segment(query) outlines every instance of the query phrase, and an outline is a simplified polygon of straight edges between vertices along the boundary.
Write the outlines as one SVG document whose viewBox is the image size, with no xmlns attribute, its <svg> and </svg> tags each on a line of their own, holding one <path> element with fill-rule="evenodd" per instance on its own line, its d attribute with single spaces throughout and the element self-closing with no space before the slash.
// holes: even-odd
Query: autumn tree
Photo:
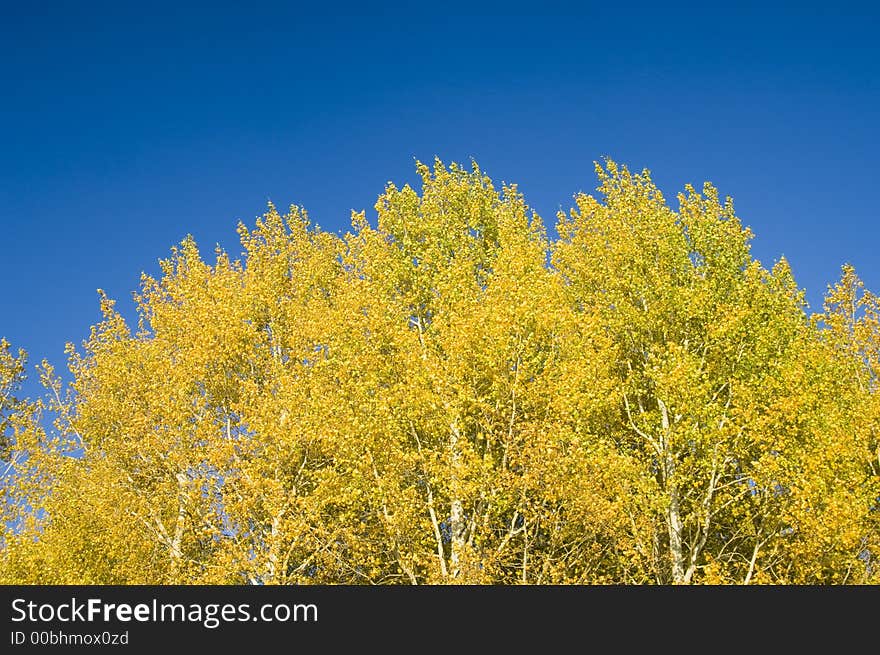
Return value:
<svg viewBox="0 0 880 655">
<path fill-rule="evenodd" d="M 603 201 L 581 194 L 570 217 L 560 216 L 560 236 L 553 263 L 567 280 L 572 305 L 600 312 L 615 345 L 611 354 L 618 392 L 620 419 L 612 429 L 621 450 L 638 459 L 654 486 L 656 519 L 640 550 L 657 582 L 685 583 L 700 580 L 749 583 L 759 574 L 765 581 L 788 582 L 792 565 L 804 581 L 822 581 L 828 573 L 813 567 L 818 553 L 795 563 L 802 529 L 790 513 L 805 507 L 811 520 L 810 535 L 841 522 L 832 519 L 831 496 L 847 497 L 848 521 L 868 515 L 878 482 L 863 469 L 864 449 L 850 439 L 848 409 L 835 394 L 832 370 L 849 381 L 844 371 L 833 369 L 806 315 L 802 296 L 784 259 L 768 271 L 749 255 L 750 233 L 736 217 L 730 199 L 721 202 L 715 188 L 707 184 L 700 195 L 690 186 L 678 198 L 680 210 L 673 213 L 646 173 L 637 176 L 609 161 L 607 169 L 597 168 Z M 856 566 L 864 548 L 849 542 L 834 570 L 841 575 Z"/>
<path fill-rule="evenodd" d="M 45 433 L 41 425 L 43 403 L 21 396 L 23 384 L 27 377 L 27 353 L 22 349 L 14 350 L 6 339 L 0 339 L 0 548 L 5 548 L 18 532 L 27 533 L 35 529 L 34 508 L 44 496 L 45 482 L 37 462 L 45 444 Z"/>
<path fill-rule="evenodd" d="M 10 456 L 12 440 L 12 416 L 20 406 L 21 402 L 16 395 L 23 380 L 26 360 L 26 354 L 22 349 L 15 353 L 7 339 L 0 339 L 0 458 L 7 460 Z"/>
<path fill-rule="evenodd" d="M 41 369 L 53 424 L 46 433 L 33 421 L 27 446 L 29 519 L 7 535 L 0 562 L 0 580 L 19 582 L 165 583 L 815 583 L 872 581 L 878 577 L 878 303 L 849 269 L 830 293 L 825 314 L 811 318 L 786 261 L 766 269 L 749 254 L 750 232 L 711 185 L 685 189 L 673 211 L 645 172 L 636 176 L 613 162 L 598 167 L 599 197 L 580 194 L 570 215 L 560 215 L 554 239 L 513 184 L 498 188 L 477 168 L 418 164 L 421 190 L 389 184 L 376 203 L 375 222 L 357 212 L 346 235 L 323 232 L 296 206 L 283 215 L 272 206 L 253 228 L 239 225 L 242 255 L 234 259 L 220 248 L 207 263 L 191 237 L 175 247 L 157 277 L 144 276 L 136 300 L 140 324 L 130 327 L 102 293 L 102 319 L 81 347 L 68 346 L 71 385 L 63 385 L 47 362 Z M 10 354 L 3 360 L 13 382 L 21 366 Z"/>
</svg>

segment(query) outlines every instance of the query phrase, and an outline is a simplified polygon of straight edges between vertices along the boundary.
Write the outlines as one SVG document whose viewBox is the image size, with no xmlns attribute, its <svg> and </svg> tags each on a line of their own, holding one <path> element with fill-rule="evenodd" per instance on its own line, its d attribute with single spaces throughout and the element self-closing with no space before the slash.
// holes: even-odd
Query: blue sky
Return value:
<svg viewBox="0 0 880 655">
<path fill-rule="evenodd" d="M 548 3 L 527 15 L 513 4 L 381 5 L 383 16 L 334 6 L 322 15 L 307 14 L 292 4 L 18 3 L 4 2 L 0 39 L 0 334 L 30 351 L 33 363 L 46 356 L 61 368 L 63 343 L 82 340 L 99 316 L 96 288 L 104 288 L 128 314 L 141 271 L 155 272 L 172 245 L 191 232 L 208 255 L 217 242 L 238 254 L 235 225 L 261 214 L 269 198 L 278 205 L 301 204 L 325 230 L 345 229 L 352 209 L 369 211 L 387 180 L 414 182 L 414 160 L 477 161 L 494 180 L 518 183 L 527 200 L 550 224 L 557 209 L 570 207 L 573 193 L 596 187 L 592 161 L 607 155 L 636 169 L 648 167 L 669 199 L 687 182 L 711 181 L 734 200 L 740 216 L 756 232 L 753 253 L 767 265 L 784 253 L 814 310 L 844 262 L 852 262 L 869 287 L 880 293 L 880 214 L 877 199 L 880 88 L 879 10 L 840 3 L 776 10 L 769 4 L 580 3 L 576 12 Z"/>
</svg>

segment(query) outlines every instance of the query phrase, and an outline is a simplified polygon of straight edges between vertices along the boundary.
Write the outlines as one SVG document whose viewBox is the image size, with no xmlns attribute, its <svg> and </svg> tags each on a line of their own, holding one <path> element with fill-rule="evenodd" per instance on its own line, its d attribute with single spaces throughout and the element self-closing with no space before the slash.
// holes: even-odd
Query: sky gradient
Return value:
<svg viewBox="0 0 880 655">
<path fill-rule="evenodd" d="M 208 258 L 217 242 L 237 256 L 236 223 L 252 223 L 270 200 L 280 207 L 301 204 L 324 230 L 345 230 L 352 208 L 368 214 L 387 181 L 415 182 L 414 160 L 475 161 L 497 182 L 516 182 L 533 208 L 551 225 L 558 210 L 571 207 L 573 193 L 596 188 L 592 162 L 607 155 L 635 169 L 647 168 L 670 201 L 685 183 L 709 180 L 734 200 L 740 218 L 754 230 L 753 254 L 768 266 L 784 254 L 814 311 L 844 262 L 851 262 L 870 288 L 880 293 L 880 214 L 876 197 L 880 140 L 880 47 L 876 38 L 878 9 L 851 9 L 842 4 L 778 11 L 766 3 L 749 7 L 665 4 L 579 5 L 577 14 L 543 4 L 544 15 L 516 13 L 512 5 L 480 5 L 482 14 L 448 4 L 382 5 L 384 15 L 354 14 L 337 5 L 323 15 L 302 13 L 294 4 L 135 4 L 4 3 L 0 40 L 0 335 L 63 369 L 63 343 L 82 340 L 99 317 L 96 288 L 104 288 L 128 317 L 141 272 L 155 273 L 172 246 L 191 232 Z"/>
</svg>

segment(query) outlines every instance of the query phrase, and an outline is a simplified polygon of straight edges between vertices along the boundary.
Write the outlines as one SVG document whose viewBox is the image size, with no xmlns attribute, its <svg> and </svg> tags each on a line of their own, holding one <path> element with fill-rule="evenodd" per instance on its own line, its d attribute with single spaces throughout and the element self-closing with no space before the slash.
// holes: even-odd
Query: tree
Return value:
<svg viewBox="0 0 880 655">
<path fill-rule="evenodd" d="M 38 445 L 44 434 L 40 426 L 42 403 L 19 397 L 22 385 L 26 378 L 27 353 L 22 349 L 14 351 L 7 339 L 0 339 L 0 480 L 2 484 L 2 496 L 0 500 L 0 543 L 5 545 L 14 532 L 22 529 L 32 513 L 29 501 L 39 496 L 35 483 L 33 462 L 28 462 L 28 451 Z"/>
<path fill-rule="evenodd" d="M 0 458 L 7 460 L 11 455 L 13 421 L 12 416 L 21 405 L 21 401 L 15 395 L 23 380 L 26 361 L 26 353 L 21 349 L 17 353 L 12 350 L 11 345 L 6 339 L 0 339 Z"/>
<path fill-rule="evenodd" d="M 272 205 L 253 229 L 239 225 L 243 256 L 234 260 L 220 249 L 209 265 L 191 237 L 173 249 L 158 278 L 144 276 L 136 300 L 140 321 L 134 331 L 101 293 L 103 318 L 80 349 L 68 346 L 72 383 L 66 388 L 45 363 L 42 376 L 56 420 L 49 436 L 33 427 L 28 445 L 30 518 L 5 538 L 0 580 L 17 582 L 168 583 L 769 583 L 866 582 L 878 577 L 878 306 L 849 273 L 831 293 L 825 315 L 811 318 L 785 260 L 766 270 L 749 255 L 750 232 L 711 185 L 679 195 L 679 210 L 670 209 L 646 172 L 636 176 L 613 162 L 598 167 L 600 198 L 581 194 L 553 240 L 513 184 L 497 189 L 482 170 L 418 164 L 422 190 L 388 185 L 376 204 L 376 222 L 354 213 L 351 231 L 342 236 L 322 231 L 296 206 L 283 216 Z"/>
</svg>

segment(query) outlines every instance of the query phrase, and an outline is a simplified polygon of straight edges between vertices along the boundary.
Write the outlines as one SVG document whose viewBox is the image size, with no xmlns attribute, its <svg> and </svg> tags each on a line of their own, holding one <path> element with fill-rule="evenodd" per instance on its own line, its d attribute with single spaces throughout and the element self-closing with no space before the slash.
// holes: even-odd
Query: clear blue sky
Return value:
<svg viewBox="0 0 880 655">
<path fill-rule="evenodd" d="M 596 187 L 591 162 L 606 154 L 634 168 L 648 167 L 669 199 L 687 182 L 709 180 L 734 199 L 740 215 L 756 234 L 754 254 L 768 265 L 784 253 L 815 310 L 842 263 L 852 262 L 871 288 L 880 293 L 878 166 L 880 104 L 878 10 L 832 2 L 816 8 L 774 9 L 771 4 L 707 3 L 674 6 L 667 3 L 581 3 L 576 14 L 542 3 L 545 14 L 518 14 L 514 4 L 380 5 L 385 15 L 356 15 L 337 5 L 324 15 L 304 15 L 294 4 L 277 4 L 31 3 L 6 1 L 0 25 L 0 334 L 29 350 L 34 363 L 47 356 L 61 367 L 63 342 L 82 340 L 99 316 L 96 289 L 104 288 L 128 314 L 141 271 L 155 272 L 172 245 L 191 232 L 209 256 L 216 242 L 238 254 L 234 225 L 262 213 L 267 201 L 302 204 L 325 230 L 346 228 L 351 209 L 371 209 L 386 181 L 414 181 L 413 159 L 476 160 L 493 179 L 518 183 L 528 201 L 549 223 L 575 192 Z"/>
</svg>

